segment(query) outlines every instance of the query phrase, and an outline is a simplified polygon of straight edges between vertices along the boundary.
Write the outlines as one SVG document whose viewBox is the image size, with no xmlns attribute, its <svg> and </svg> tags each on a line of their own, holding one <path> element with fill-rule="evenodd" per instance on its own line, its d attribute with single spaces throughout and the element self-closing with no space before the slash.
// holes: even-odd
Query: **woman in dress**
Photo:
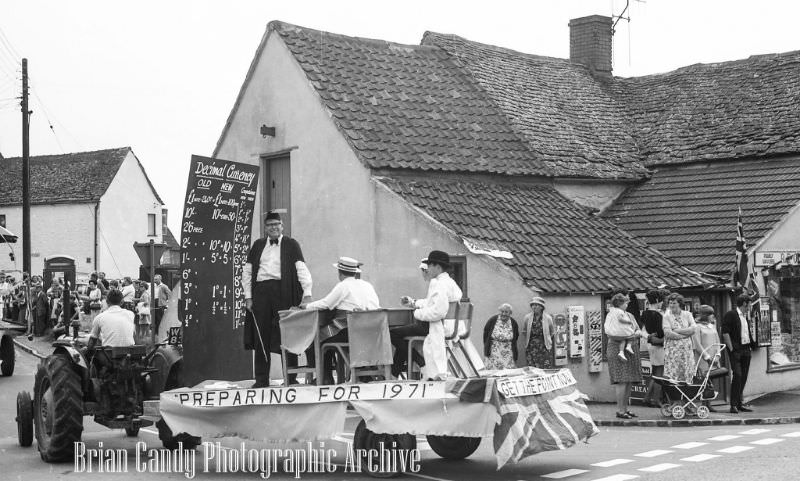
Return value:
<svg viewBox="0 0 800 481">
<path fill-rule="evenodd" d="M 512 308 L 509 304 L 505 303 L 498 307 L 498 314 L 489 318 L 485 326 L 483 335 L 484 353 L 486 357 L 485 368 L 490 370 L 511 369 L 517 366 L 515 362 L 518 354 L 516 345 L 519 335 L 517 322 L 511 316 L 512 312 Z"/>
<path fill-rule="evenodd" d="M 627 408 L 633 383 L 640 383 L 642 379 L 641 366 L 639 352 L 639 342 L 632 342 L 628 344 L 632 352 L 620 357 L 623 348 L 619 337 L 607 335 L 606 355 L 608 364 L 610 383 L 614 385 L 617 408 L 616 417 L 622 419 L 630 419 L 638 416 Z M 604 331 L 608 331 L 612 325 L 618 322 L 620 315 L 628 316 L 627 310 L 628 298 L 625 294 L 618 293 L 613 296 L 611 300 L 612 305 L 605 319 L 604 326 Z M 633 336 L 642 336 L 641 332 L 638 327 L 633 330 Z M 632 327 L 636 325 L 631 315 L 628 319 Z"/>
<path fill-rule="evenodd" d="M 664 376 L 677 381 L 691 382 L 693 378 L 695 369 L 692 337 L 696 331 L 695 322 L 690 312 L 683 310 L 684 297 L 677 293 L 672 293 L 667 299 L 668 310 L 663 317 L 662 325 L 665 337 L 664 344 Z"/>
<path fill-rule="evenodd" d="M 90 279 L 89 282 L 89 293 L 88 291 L 89 308 L 90 309 L 88 323 L 90 327 L 96 317 L 100 312 L 102 307 L 101 302 L 102 295 L 101 291 L 98 287 L 97 283 L 94 279 Z"/>
<path fill-rule="evenodd" d="M 526 315 L 524 319 L 523 337 L 525 340 L 525 349 L 527 365 L 543 369 L 550 369 L 554 367 L 553 352 L 553 335 L 555 331 L 552 317 L 548 314 L 544 312 L 545 306 L 545 300 L 540 297 L 534 297 L 530 302 L 531 312 Z"/>
</svg>

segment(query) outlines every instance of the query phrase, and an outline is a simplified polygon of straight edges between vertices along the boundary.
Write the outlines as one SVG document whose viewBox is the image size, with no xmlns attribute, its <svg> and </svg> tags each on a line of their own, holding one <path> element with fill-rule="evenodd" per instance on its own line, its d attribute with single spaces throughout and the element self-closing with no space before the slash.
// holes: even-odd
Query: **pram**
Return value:
<svg viewBox="0 0 800 481">
<path fill-rule="evenodd" d="M 725 348 L 725 344 L 712 344 L 705 348 L 702 354 L 696 363 L 694 381 L 690 383 L 653 375 L 653 380 L 662 387 L 668 401 L 661 405 L 661 414 L 667 417 L 671 416 L 677 419 L 681 419 L 688 413 L 694 412 L 698 418 L 703 419 L 707 418 L 709 414 L 709 408 L 701 403 L 717 398 L 717 393 L 714 389 L 711 380 L 728 374 L 729 370 L 723 367 L 713 369 L 713 365 L 718 365 L 722 352 Z M 704 356 L 712 350 L 716 351 L 710 363 L 710 368 L 704 373 L 699 373 L 699 368 Z"/>
</svg>

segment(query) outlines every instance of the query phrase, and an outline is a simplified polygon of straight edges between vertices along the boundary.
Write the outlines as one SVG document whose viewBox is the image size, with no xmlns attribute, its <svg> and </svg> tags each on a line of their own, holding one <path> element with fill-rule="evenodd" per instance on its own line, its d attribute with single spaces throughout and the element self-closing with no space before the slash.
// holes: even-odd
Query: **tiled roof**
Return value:
<svg viewBox="0 0 800 481">
<path fill-rule="evenodd" d="M 800 152 L 800 51 L 757 56 L 746 59 L 721 63 L 692 65 L 669 73 L 632 78 L 615 78 L 611 86 L 620 107 L 626 109 L 642 156 L 647 166 L 707 160 L 768 156 Z"/>
<path fill-rule="evenodd" d="M 116 175 L 122 163 L 131 151 L 130 147 L 119 148 L 86 152 L 30 157 L 31 204 L 71 203 L 76 202 L 93 202 L 100 199 Z M 0 159 L 0 199 L 0 205 L 18 205 L 22 203 L 22 157 Z M 145 176 L 159 202 L 163 203 L 143 170 Z"/>
<path fill-rule="evenodd" d="M 800 157 L 782 160 L 758 161 L 716 162 L 686 166 L 666 166 L 657 170 L 649 181 L 626 192 L 605 215 L 631 234 L 643 240 L 679 263 L 696 271 L 722 274 L 730 272 L 734 262 L 738 207 L 741 207 L 746 240 L 750 248 L 761 239 L 794 207 L 800 203 Z"/>
<path fill-rule="evenodd" d="M 166 243 L 169 250 L 173 250 L 180 251 L 180 245 L 169 228 L 167 227 L 163 233 L 163 242 Z"/>
<path fill-rule="evenodd" d="M 384 41 L 355 38 L 303 28 L 279 22 L 270 22 L 269 28 L 280 35 L 331 113 L 334 120 L 361 160 L 371 168 L 407 168 L 427 170 L 484 172 L 511 174 L 547 175 L 552 173 L 531 154 L 504 117 L 470 76 L 442 50 L 434 47 L 401 45 Z"/>
<path fill-rule="evenodd" d="M 640 178 L 646 173 L 633 137 L 615 100 L 607 90 L 604 82 L 593 77 L 588 68 L 565 59 L 532 55 L 467 40 L 458 36 L 426 32 L 421 44 L 439 47 L 457 59 L 478 82 L 495 104 L 500 107 L 537 157 L 545 160 L 552 169 L 570 176 L 586 176 L 606 178 Z"/>
<path fill-rule="evenodd" d="M 670 286 L 699 285 L 706 280 L 687 270 L 617 227 L 606 219 L 595 217 L 545 184 L 504 184 L 446 180 L 409 180 L 383 177 L 379 180 L 411 204 L 422 210 L 463 238 L 512 253 L 513 259 L 498 259 L 519 274 L 528 285 L 549 293 L 584 293 L 610 291 L 614 288 L 643 288 L 665 284 Z"/>
</svg>

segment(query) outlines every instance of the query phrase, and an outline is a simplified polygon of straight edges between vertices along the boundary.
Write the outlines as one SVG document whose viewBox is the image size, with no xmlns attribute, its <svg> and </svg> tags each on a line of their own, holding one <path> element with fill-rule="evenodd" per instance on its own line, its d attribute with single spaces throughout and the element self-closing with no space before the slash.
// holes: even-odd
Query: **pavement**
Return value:
<svg viewBox="0 0 800 481">
<path fill-rule="evenodd" d="M 754 411 L 748 413 L 730 414 L 728 405 L 717 402 L 711 405 L 719 412 L 712 413 L 705 419 L 699 419 L 694 415 L 688 414 L 682 420 L 663 416 L 659 409 L 633 404 L 628 409 L 639 416 L 629 420 L 616 418 L 616 404 L 612 403 L 586 402 L 597 426 L 624 426 L 657 427 L 775 424 L 800 423 L 800 388 L 793 390 L 775 392 L 744 400 Z M 39 358 L 43 359 L 52 352 L 51 339 L 47 337 L 39 337 L 29 340 L 20 330 L 7 330 L 13 325 L 0 321 L 0 331 L 5 327 L 8 333 L 16 334 L 14 341 L 18 348 Z"/>
</svg>

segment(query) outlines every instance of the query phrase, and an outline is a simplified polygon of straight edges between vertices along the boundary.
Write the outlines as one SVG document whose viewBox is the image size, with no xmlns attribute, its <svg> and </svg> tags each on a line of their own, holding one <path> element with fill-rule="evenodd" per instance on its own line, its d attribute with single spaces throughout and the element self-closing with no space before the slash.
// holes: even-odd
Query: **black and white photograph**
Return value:
<svg viewBox="0 0 800 481">
<path fill-rule="evenodd" d="M 790 480 L 800 471 L 800 186 L 800 6 L 789 0 L 498 0 L 376 0 L 102 1 L 7 0 L 0 6 L 0 478 L 11 481 L 208 479 L 502 481 L 565 481 Z"/>
</svg>

